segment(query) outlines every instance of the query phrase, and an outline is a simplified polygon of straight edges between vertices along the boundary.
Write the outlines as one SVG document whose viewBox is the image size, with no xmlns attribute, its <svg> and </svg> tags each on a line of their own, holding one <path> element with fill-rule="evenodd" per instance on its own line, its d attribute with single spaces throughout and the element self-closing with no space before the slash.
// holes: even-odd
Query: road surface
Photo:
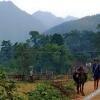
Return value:
<svg viewBox="0 0 100 100">
<path fill-rule="evenodd" d="M 94 91 L 94 86 L 93 81 L 88 81 L 90 82 L 86 82 L 84 90 L 85 96 L 89 95 L 90 94 Z M 75 99 L 76 100 L 83 100 L 84 98 L 84 96 L 78 95 L 77 95 Z M 98 96 L 96 96 L 91 100 L 100 100 L 100 95 L 96 95 Z M 100 88 L 100 84 L 99 82 L 99 86 Z"/>
</svg>

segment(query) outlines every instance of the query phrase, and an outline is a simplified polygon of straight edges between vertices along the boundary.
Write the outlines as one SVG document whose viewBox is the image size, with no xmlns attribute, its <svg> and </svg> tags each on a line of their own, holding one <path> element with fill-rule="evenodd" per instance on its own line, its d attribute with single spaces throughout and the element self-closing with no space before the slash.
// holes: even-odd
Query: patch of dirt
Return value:
<svg viewBox="0 0 100 100">
<path fill-rule="evenodd" d="M 74 100 L 83 100 L 84 98 L 86 96 L 90 94 L 94 91 L 94 85 L 93 81 L 88 81 L 90 82 L 86 82 L 84 90 L 85 96 L 80 96 L 82 95 L 76 95 L 76 96 Z M 100 95 L 96 95 L 98 96 L 96 96 L 91 100 L 100 100 Z M 99 86 L 100 88 L 100 84 L 99 82 Z"/>
</svg>

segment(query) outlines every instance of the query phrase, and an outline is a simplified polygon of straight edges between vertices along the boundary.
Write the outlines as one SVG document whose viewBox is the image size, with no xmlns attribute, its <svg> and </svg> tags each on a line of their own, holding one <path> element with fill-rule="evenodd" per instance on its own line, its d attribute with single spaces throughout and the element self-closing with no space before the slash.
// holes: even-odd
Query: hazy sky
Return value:
<svg viewBox="0 0 100 100">
<path fill-rule="evenodd" d="M 65 16 L 69 15 L 79 17 L 88 16 L 86 15 L 91 15 L 99 13 L 100 15 L 100 0 L 0 0 L 1 1 L 11 1 L 20 8 L 31 14 L 39 10 L 51 12 L 57 16 L 65 17 Z"/>
</svg>

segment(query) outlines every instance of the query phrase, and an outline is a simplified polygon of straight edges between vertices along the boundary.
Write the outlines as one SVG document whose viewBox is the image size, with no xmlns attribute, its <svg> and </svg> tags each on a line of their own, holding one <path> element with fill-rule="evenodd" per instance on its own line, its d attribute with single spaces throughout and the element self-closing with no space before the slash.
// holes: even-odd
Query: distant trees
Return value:
<svg viewBox="0 0 100 100">
<path fill-rule="evenodd" d="M 25 43 L 19 43 L 13 46 L 14 50 L 14 58 L 12 59 L 15 59 L 16 63 L 17 65 L 18 63 L 19 72 L 23 74 L 28 74 L 29 67 L 31 64 L 32 59 L 31 58 L 31 52 L 28 45 Z"/>
<path fill-rule="evenodd" d="M 30 48 L 34 51 L 32 52 L 33 58 L 33 62 L 34 70 L 40 71 L 42 70 L 46 71 L 47 70 L 52 70 L 58 73 L 59 73 L 63 72 L 62 73 L 66 71 L 67 68 L 68 70 L 68 65 L 69 65 L 71 64 L 67 61 L 72 60 L 72 59 L 69 58 L 71 58 L 73 57 L 68 58 L 70 59 L 69 60 L 65 57 L 71 56 L 69 51 L 64 47 L 64 41 L 63 37 L 59 34 L 55 34 L 51 36 L 49 36 L 41 35 L 36 32 L 32 32 L 31 34 L 38 34 L 36 41 L 37 39 L 37 41 L 36 45 L 34 45 Z M 31 41 L 33 43 L 35 42 L 31 40 L 35 38 L 31 36 L 32 37 L 28 40 Z M 66 69 L 62 71 L 63 68 Z M 36 37 L 36 35 L 34 36 Z"/>
<path fill-rule="evenodd" d="M 27 42 L 21 43 L 15 43 L 13 44 L 9 41 L 3 41 L 1 45 L 0 58 L 0 64 L 5 66 L 9 66 L 9 68 L 14 69 L 12 70 L 18 73 L 29 74 L 30 68 L 30 66 L 33 66 L 32 69 L 38 72 L 42 71 L 51 70 L 55 72 L 56 73 L 63 73 L 67 72 L 70 67 L 75 59 L 80 60 L 80 59 L 85 62 L 90 59 L 92 54 L 87 51 L 95 51 L 95 50 L 100 48 L 99 41 L 100 36 L 99 32 L 97 33 L 96 33 L 89 31 L 83 31 L 81 32 L 77 30 L 74 30 L 70 32 L 62 35 L 56 33 L 52 35 L 47 35 L 39 34 L 39 32 L 35 31 L 31 31 L 29 32 L 30 38 L 25 41 Z"/>
<path fill-rule="evenodd" d="M 30 33 L 29 31 L 30 38 L 25 41 L 27 42 L 21 43 L 15 43 L 13 44 L 9 41 L 3 41 L 1 45 L 2 47 L 1 46 L 0 56 L 0 60 L 2 65 L 7 66 L 14 71 L 21 74 L 29 74 L 30 70 L 32 69 L 35 71 L 40 72 L 41 70 L 46 72 L 47 70 L 50 71 L 54 71 L 56 73 L 66 73 L 70 67 L 72 62 L 73 62 L 73 55 L 72 55 L 67 47 L 65 47 L 64 43 L 64 39 L 62 35 L 58 34 L 56 34 L 48 36 L 40 34 L 36 31 L 31 31 Z M 30 66 L 34 66 L 33 67 L 30 69 Z M 5 61 L 7 61 L 6 65 L 5 62 Z"/>
<path fill-rule="evenodd" d="M 71 53 L 75 56 L 75 59 L 80 60 L 85 62 L 91 59 L 92 52 L 91 54 L 91 52 L 96 50 L 95 46 L 94 45 L 94 39 L 95 33 L 91 31 L 82 31 L 74 30 L 70 32 L 65 34 L 64 35 L 65 46 L 66 46 L 70 49 Z"/>
<path fill-rule="evenodd" d="M 94 44 L 97 50 L 100 51 L 100 33 L 99 28 L 100 30 L 100 24 L 97 25 L 98 30 L 99 31 L 95 33 L 94 38 Z"/>
<path fill-rule="evenodd" d="M 63 73 L 67 72 L 70 67 L 75 59 L 80 60 L 80 59 L 84 61 L 85 63 L 91 57 L 91 53 L 88 53 L 88 51 L 95 51 L 97 47 L 98 48 L 100 47 L 99 44 L 99 40 L 100 34 L 98 33 L 94 34 L 96 33 L 89 31 L 83 31 L 81 32 L 77 30 L 74 30 L 70 32 L 62 35 L 56 33 L 52 35 L 47 35 L 39 34 L 39 32 L 35 31 L 31 31 L 29 32 L 30 38 L 25 41 L 27 42 L 21 43 L 15 43 L 13 44 L 9 41 L 3 41 L 1 45 L 0 57 L 0 61 L 1 65 L 8 66 L 14 71 L 18 73 L 25 74 L 29 74 L 30 68 L 30 66 L 33 66 L 32 69 L 38 72 L 42 71 L 51 70 L 57 73 Z"/>
<path fill-rule="evenodd" d="M 100 29 L 100 24 L 98 24 L 97 27 L 97 29 Z"/>
<path fill-rule="evenodd" d="M 96 49 L 100 50 L 100 44 L 99 46 L 100 40 L 99 32 L 95 33 L 90 31 L 83 31 L 81 32 L 77 30 L 74 30 L 70 32 L 62 35 L 56 33 L 52 35 L 47 35 L 39 34 L 39 32 L 35 31 L 31 31 L 29 32 L 30 38 L 25 41 L 27 42 L 21 43 L 15 43 L 13 44 L 9 41 L 3 41 L 1 45 L 0 57 L 0 61 L 1 65 L 8 66 L 13 69 L 17 72 L 25 74 L 29 74 L 30 67 L 28 66 L 33 66 L 32 69 L 38 72 L 42 70 L 46 71 L 47 70 L 52 70 L 56 72 L 57 73 L 65 73 L 70 67 L 74 60 L 75 59 L 80 60 L 80 59 L 84 61 L 85 62 L 89 59 L 90 59 L 92 54 L 88 52 L 91 51 L 96 51 Z"/>
<path fill-rule="evenodd" d="M 5 64 L 11 59 L 13 50 L 12 49 L 12 45 L 10 41 L 7 41 L 3 40 L 1 44 L 0 58 L 0 63 L 4 62 Z"/>
</svg>

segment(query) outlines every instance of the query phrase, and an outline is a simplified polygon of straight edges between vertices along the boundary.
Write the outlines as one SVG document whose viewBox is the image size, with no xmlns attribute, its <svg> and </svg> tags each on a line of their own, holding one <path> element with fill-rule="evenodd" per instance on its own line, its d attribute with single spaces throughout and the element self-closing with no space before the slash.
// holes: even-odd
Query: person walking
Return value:
<svg viewBox="0 0 100 100">
<path fill-rule="evenodd" d="M 93 60 L 92 69 L 94 81 L 94 90 L 98 89 L 98 87 L 100 76 L 100 67 L 99 60 L 97 59 L 95 59 Z"/>
</svg>

